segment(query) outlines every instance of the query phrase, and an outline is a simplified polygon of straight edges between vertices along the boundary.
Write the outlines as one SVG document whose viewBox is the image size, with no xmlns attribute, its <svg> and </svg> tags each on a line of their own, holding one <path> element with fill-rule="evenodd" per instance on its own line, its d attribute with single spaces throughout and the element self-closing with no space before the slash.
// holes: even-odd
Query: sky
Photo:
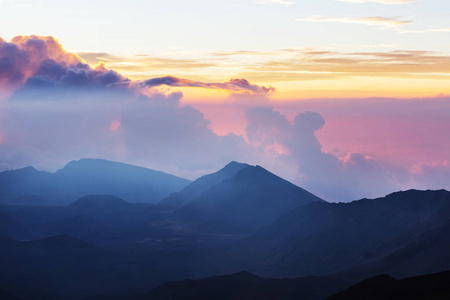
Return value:
<svg viewBox="0 0 450 300">
<path fill-rule="evenodd" d="M 219 168 L 231 160 L 259 164 L 329 200 L 347 201 L 363 197 L 373 197 L 406 188 L 450 188 L 450 24 L 449 20 L 450 2 L 433 0 L 325 0 L 93 1 L 40 1 L 0 0 L 0 171 L 32 165 L 45 170 L 56 170 L 72 159 L 99 157 L 151 167 L 192 179 Z"/>
<path fill-rule="evenodd" d="M 69 51 L 78 53 L 91 64 L 104 60 L 107 66 L 133 78 L 144 78 L 171 75 L 184 78 L 222 81 L 236 76 L 278 88 L 273 97 L 285 99 L 335 97 L 420 97 L 449 93 L 448 79 L 450 44 L 445 42 L 450 33 L 448 18 L 450 2 L 439 0 L 397 1 L 292 0 L 280 1 L 246 0 L 183 1 L 179 0 L 153 1 L 41 1 L 2 0 L 0 4 L 0 24 L 3 38 L 8 40 L 17 35 L 49 35 L 57 37 Z M 211 92 L 190 90 L 185 92 L 185 98 L 194 101 L 210 99 Z"/>
</svg>

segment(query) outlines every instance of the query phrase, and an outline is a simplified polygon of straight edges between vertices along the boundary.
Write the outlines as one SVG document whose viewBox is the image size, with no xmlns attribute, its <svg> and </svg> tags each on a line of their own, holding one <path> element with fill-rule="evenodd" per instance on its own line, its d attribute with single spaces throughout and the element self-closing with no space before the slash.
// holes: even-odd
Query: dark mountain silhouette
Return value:
<svg viewBox="0 0 450 300">
<path fill-rule="evenodd" d="M 244 168 L 250 166 L 247 164 L 239 163 L 233 161 L 220 170 L 215 173 L 209 174 L 201 177 L 191 183 L 186 187 L 179 192 L 175 193 L 164 199 L 161 202 L 162 205 L 173 206 L 171 207 L 179 208 L 185 205 L 211 188 L 216 185 L 227 179 L 231 178 Z"/>
<path fill-rule="evenodd" d="M 40 240 L 25 242 L 35 250 L 40 250 L 38 251 L 34 251 L 33 254 L 44 254 L 53 253 L 74 254 L 91 253 L 98 248 L 80 239 L 75 238 L 65 234 L 55 236 L 51 237 Z"/>
<path fill-rule="evenodd" d="M 285 299 L 318 300 L 328 296 L 352 284 L 348 281 L 332 277 L 319 277 L 288 279 L 268 279 L 262 278 L 247 272 L 241 272 L 236 274 L 223 276 L 219 276 L 198 280 L 188 280 L 166 283 L 156 288 L 138 299 L 167 300 L 207 300 L 211 299 L 224 300 L 242 300 L 246 299 L 263 300 L 281 300 Z"/>
<path fill-rule="evenodd" d="M 99 294 L 149 290 L 157 284 L 165 281 L 168 277 L 163 266 L 137 259 L 126 251 L 117 251 L 97 247 L 79 239 L 66 235 L 60 235 L 44 239 L 27 242 L 13 240 L 0 237 L 0 289 L 6 293 L 14 296 L 18 295 L 15 291 L 22 291 L 40 290 L 41 295 L 47 293 L 66 296 L 72 299 L 83 299 L 88 296 Z M 22 299 L 34 299 L 31 296 Z"/>
<path fill-rule="evenodd" d="M 394 193 L 383 198 L 372 200 L 365 199 L 349 203 L 335 203 L 317 202 L 302 206 L 288 213 L 269 226 L 262 229 L 254 235 L 237 244 L 226 254 L 220 252 L 220 256 L 228 255 L 228 259 L 211 260 L 228 262 L 222 267 L 225 272 L 232 271 L 230 261 L 235 261 L 235 268 L 245 268 L 253 272 L 267 276 L 284 276 L 293 277 L 330 274 L 373 262 L 376 262 L 401 249 L 429 230 L 444 225 L 450 218 L 450 191 L 412 191 Z M 422 270 L 433 270 L 432 266 L 441 263 L 437 256 L 423 261 L 416 261 Z M 359 278 L 367 278 L 372 273 L 362 273 Z M 405 271 L 402 275 L 409 276 L 411 273 Z M 444 250 L 436 250 L 445 256 Z"/>
<path fill-rule="evenodd" d="M 13 220 L 10 216 L 6 215 L 0 213 L 0 237 L 7 237 L 11 238 L 18 237 L 23 237 L 25 233 L 24 229 L 17 221 Z"/>
<path fill-rule="evenodd" d="M 193 247 L 197 244 L 203 248 L 207 244 L 222 239 L 221 237 L 209 236 L 197 233 L 184 223 L 173 219 L 171 215 L 172 209 L 154 204 L 128 203 L 117 197 L 105 195 L 90 195 L 81 198 L 68 206 L 0 206 L 0 225 L 4 222 L 5 226 L 0 228 L 0 236 L 5 236 L 16 239 L 23 239 L 34 240 L 61 234 L 67 234 L 82 239 L 99 246 L 115 246 L 130 243 L 136 243 L 140 244 L 144 242 L 147 247 L 150 242 L 158 247 L 184 247 L 186 243 Z M 221 242 L 229 242 L 226 238 Z"/>
<path fill-rule="evenodd" d="M 450 271 L 440 273 L 397 280 L 388 275 L 380 275 L 363 281 L 331 297 L 326 300 L 355 300 L 359 299 L 372 300 L 376 300 L 380 299 L 387 300 L 415 300 L 430 299 L 441 300 L 450 299 Z"/>
<path fill-rule="evenodd" d="M 98 194 L 107 194 L 119 197 L 129 202 L 139 202 L 156 203 L 172 193 L 180 190 L 190 183 L 190 181 L 161 172 L 126 164 L 97 159 L 83 159 L 68 163 L 64 168 L 54 173 L 38 171 L 30 167 L 22 169 L 0 173 L 0 186 L 4 187 L 0 190 L 0 202 L 14 204 L 16 200 L 18 204 L 27 204 L 40 205 L 44 204 L 63 205 L 68 204 L 85 195 Z"/>
<path fill-rule="evenodd" d="M 323 200 L 301 188 L 273 174 L 259 166 L 246 166 L 232 177 L 221 182 L 208 189 L 179 210 L 175 214 L 191 222 L 195 222 L 198 226 L 197 228 L 210 232 L 249 232 L 269 224 L 283 214 L 295 208 L 311 202 L 323 202 Z"/>
<path fill-rule="evenodd" d="M 128 203 L 117 197 L 105 195 L 88 195 L 67 206 L 0 206 L 0 225 L 3 221 L 6 227 L 0 228 L 0 236 L 5 236 L 16 239 L 24 239 L 33 240 L 61 234 L 67 234 L 82 239 L 99 246 L 110 246 L 142 241 L 148 239 L 160 240 L 173 238 L 182 236 L 184 231 L 182 224 L 172 224 L 167 218 L 170 211 L 162 207 L 150 204 Z"/>
<path fill-rule="evenodd" d="M 404 245 L 397 250 L 382 258 L 373 262 L 352 269 L 345 272 L 346 276 L 358 278 L 374 275 L 382 273 L 387 273 L 395 277 L 400 278 L 410 276 L 415 276 L 445 271 L 450 269 L 450 241 L 450 220 L 443 225 L 426 231 L 421 234 L 410 242 Z"/>
<path fill-rule="evenodd" d="M 122 213 L 127 210 L 131 208 L 131 205 L 127 202 L 117 197 L 109 195 L 89 195 L 81 198 L 72 203 L 68 206 L 70 209 L 80 214 L 89 215 L 95 215 L 99 214 L 103 215 L 108 214 Z"/>
<path fill-rule="evenodd" d="M 140 295 L 104 296 L 100 296 L 89 298 L 89 300 L 200 300 L 244 300 L 248 299 L 261 300 L 296 300 L 320 300 L 352 285 L 352 282 L 334 277 L 318 277 L 287 279 L 263 278 L 247 272 L 240 272 L 232 275 L 218 276 L 196 280 L 191 280 L 173 281 L 165 283 L 149 292 Z"/>
<path fill-rule="evenodd" d="M 329 203 L 259 167 L 233 162 L 216 173 L 202 177 L 178 193 L 166 199 L 162 204 L 134 203 L 118 194 L 123 193 L 131 197 L 153 197 L 154 171 L 103 161 L 84 160 L 73 163 L 53 174 L 28 168 L 0 174 L 1 190 L 3 199 L 19 199 L 22 203 L 56 201 L 60 204 L 83 192 L 100 191 L 76 197 L 67 206 L 0 205 L 0 294 L 22 300 L 37 299 L 128 299 L 322 299 L 338 292 L 364 279 L 381 273 L 402 278 L 450 269 L 450 191 L 405 191 L 372 200 L 364 199 L 350 203 Z M 247 270 L 257 275 L 236 271 Z M 233 275 L 210 277 L 219 274 Z"/>
<path fill-rule="evenodd" d="M 20 299 L 8 293 L 1 290 L 0 291 L 0 299 L 5 300 L 18 300 Z"/>
</svg>

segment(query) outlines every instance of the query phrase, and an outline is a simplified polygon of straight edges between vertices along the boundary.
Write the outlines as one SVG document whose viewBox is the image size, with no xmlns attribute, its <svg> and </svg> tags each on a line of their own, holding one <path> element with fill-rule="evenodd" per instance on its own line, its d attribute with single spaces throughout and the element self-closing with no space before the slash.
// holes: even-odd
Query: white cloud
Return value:
<svg viewBox="0 0 450 300">
<path fill-rule="evenodd" d="M 255 0 L 256 3 L 265 4 L 274 4 L 291 5 L 296 4 L 296 2 L 295 1 L 281 0 Z"/>
<path fill-rule="evenodd" d="M 450 32 L 450 27 L 445 27 L 447 28 L 435 28 L 419 30 L 412 30 L 398 29 L 399 32 L 404 33 L 433 33 L 446 32 Z"/>
<path fill-rule="evenodd" d="M 391 5 L 402 4 L 406 4 L 416 2 L 415 0 L 338 0 L 336 1 L 355 3 L 377 3 Z"/>
<path fill-rule="evenodd" d="M 324 23 L 346 23 L 367 25 L 371 26 L 394 27 L 403 26 L 412 23 L 412 21 L 402 20 L 401 17 L 388 17 L 390 18 L 377 16 L 369 17 L 359 17 L 355 18 L 343 17 L 327 17 L 315 16 L 301 19 L 297 19 L 297 21 L 315 22 Z"/>
</svg>

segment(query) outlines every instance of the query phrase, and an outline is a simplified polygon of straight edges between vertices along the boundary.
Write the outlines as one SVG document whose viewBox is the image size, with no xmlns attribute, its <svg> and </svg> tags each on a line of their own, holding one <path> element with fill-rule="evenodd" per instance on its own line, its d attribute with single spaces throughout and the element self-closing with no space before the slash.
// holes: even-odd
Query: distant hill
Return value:
<svg viewBox="0 0 450 300">
<path fill-rule="evenodd" d="M 233 171 L 240 169 L 235 175 L 207 189 L 174 213 L 185 220 L 196 223 L 199 229 L 211 232 L 249 232 L 269 224 L 277 218 L 291 210 L 307 203 L 318 202 L 324 202 L 323 200 L 301 188 L 271 173 L 260 166 L 240 165 L 233 164 Z M 229 169 L 229 165 L 217 173 L 224 173 Z M 214 178 L 220 177 L 216 173 Z"/>
<path fill-rule="evenodd" d="M 262 278 L 247 272 L 241 272 L 235 274 L 223 276 L 217 276 L 199 280 L 188 280 L 169 282 L 162 285 L 136 299 L 143 300 L 241 300 L 249 299 L 260 300 L 320 300 L 330 295 L 351 285 L 348 281 L 332 277 L 326 277 L 286 279 Z"/>
<path fill-rule="evenodd" d="M 220 261 L 229 262 L 222 265 L 222 271 L 231 271 L 242 268 L 267 276 L 295 277 L 330 274 L 373 263 L 380 266 L 382 259 L 392 259 L 382 267 L 361 268 L 357 278 L 367 278 L 371 274 L 378 274 L 387 271 L 394 271 L 406 276 L 418 270 L 433 272 L 441 270 L 436 268 L 443 264 L 450 269 L 447 232 L 446 228 L 438 229 L 450 220 L 450 191 L 411 191 L 393 193 L 385 197 L 373 200 L 364 199 L 350 203 L 336 203 L 316 202 L 302 206 L 284 215 L 275 222 L 229 249 L 228 254 L 220 253 L 221 259 L 213 258 L 211 262 Z M 407 246 L 431 230 L 441 230 L 445 234 L 439 233 L 435 239 L 436 244 L 423 242 L 416 246 Z M 417 259 L 410 258 L 406 264 L 407 255 L 413 248 Z M 233 261 L 236 266 L 233 270 L 229 261 Z M 428 246 L 429 252 L 423 252 Z M 441 249 L 437 245 L 446 246 Z M 392 258 L 388 255 L 397 255 Z"/>
<path fill-rule="evenodd" d="M 203 176 L 199 178 L 191 183 L 186 187 L 179 192 L 173 194 L 166 198 L 161 201 L 161 204 L 164 205 L 171 206 L 176 208 L 180 208 L 188 203 L 205 192 L 209 189 L 225 180 L 230 178 L 249 165 L 233 161 L 220 170 L 214 173 Z"/>
<path fill-rule="evenodd" d="M 370 278 L 359 283 L 337 294 L 326 299 L 327 300 L 358 300 L 362 299 L 369 300 L 376 300 L 380 299 L 387 300 L 420 300 L 424 299 L 445 300 L 450 299 L 450 271 L 440 273 L 397 280 L 387 275 L 381 275 Z"/>
<path fill-rule="evenodd" d="M 109 195 L 89 195 L 81 198 L 72 203 L 68 207 L 72 210 L 78 213 L 88 215 L 119 213 L 123 212 L 131 207 L 129 203 L 117 197 Z"/>
<path fill-rule="evenodd" d="M 332 276 L 287 279 L 263 278 L 247 272 L 240 272 L 235 274 L 210 277 L 206 279 L 173 281 L 165 283 L 147 293 L 109 296 L 105 295 L 92 297 L 86 300 L 212 300 L 290 300 L 321 300 L 325 297 L 329 296 L 350 286 L 355 283 Z"/>
<path fill-rule="evenodd" d="M 5 292 L 1 290 L 0 291 L 0 299 L 5 300 L 18 300 L 20 299 L 16 297 L 11 295 L 11 294 Z"/>
<path fill-rule="evenodd" d="M 160 266 L 147 264 L 136 260 L 132 255 L 125 251 L 117 253 L 111 250 L 97 247 L 82 240 L 64 234 L 39 240 L 26 242 L 0 238 L 0 286 L 0 291 L 14 296 L 19 295 L 21 291 L 41 290 L 41 294 L 50 293 L 65 295 L 70 299 L 83 299 L 88 296 L 100 293 L 113 293 L 140 290 L 148 290 L 158 282 L 162 281 L 168 276 L 164 272 L 164 268 Z M 52 299 L 50 298 L 35 298 L 31 295 L 21 299 Z"/>
<path fill-rule="evenodd" d="M 0 203 L 4 204 L 6 203 L 13 204 L 16 200 L 19 205 L 27 204 L 35 204 L 32 202 L 38 202 L 38 205 L 43 204 L 47 204 L 42 198 L 37 195 L 41 194 L 45 194 L 50 192 L 51 187 L 50 182 L 51 182 L 52 174 L 47 172 L 37 170 L 32 167 L 21 168 L 23 169 L 0 172 Z"/>
<path fill-rule="evenodd" d="M 415 276 L 445 271 L 450 269 L 450 216 L 449 220 L 441 226 L 426 230 L 416 237 L 391 253 L 379 259 L 344 272 L 348 276 L 359 278 L 378 274 L 382 273 L 386 273 L 398 278 L 410 276 Z"/>
<path fill-rule="evenodd" d="M 41 240 L 25 242 L 29 245 L 34 248 L 33 254 L 36 255 L 42 253 L 43 255 L 47 255 L 51 253 L 55 254 L 56 252 L 64 254 L 68 254 L 72 255 L 76 254 L 91 253 L 97 250 L 96 247 L 80 239 L 75 238 L 65 234 L 55 236 L 46 238 Z M 39 251 L 35 250 L 39 249 Z"/>
<path fill-rule="evenodd" d="M 22 237 L 24 234 L 24 229 L 17 221 L 13 220 L 10 216 L 6 215 L 0 213 L 0 237 L 6 237 L 10 238 L 17 237 Z"/>
<path fill-rule="evenodd" d="M 48 295 L 40 299 L 87 298 L 109 300 L 180 299 L 324 299 L 364 279 L 381 273 L 400 278 L 437 272 L 450 269 L 450 191 L 406 191 L 371 200 L 364 199 L 350 203 L 327 203 L 259 167 L 246 166 L 233 176 L 218 183 L 205 191 L 178 210 L 160 205 L 129 203 L 115 196 L 93 195 L 81 198 L 67 206 L 0 206 L 0 230 L 4 236 L 33 240 L 29 242 L 0 237 L 0 293 L 23 300 L 34 299 L 31 295 Z M 305 195 L 312 197 L 310 202 L 293 208 Z M 259 218 L 276 218 L 268 224 Z M 283 214 L 278 206 L 290 209 Z M 254 229 L 253 224 L 259 224 L 259 229 Z"/>
<path fill-rule="evenodd" d="M 64 168 L 54 173 L 38 171 L 30 167 L 19 170 L 0 172 L 0 203 L 28 205 L 66 205 L 83 196 L 95 194 L 107 194 L 122 198 L 128 202 L 137 202 L 156 203 L 171 194 L 180 190 L 188 185 L 190 181 L 165 173 L 131 165 L 98 159 L 81 159 L 67 164 Z"/>
</svg>

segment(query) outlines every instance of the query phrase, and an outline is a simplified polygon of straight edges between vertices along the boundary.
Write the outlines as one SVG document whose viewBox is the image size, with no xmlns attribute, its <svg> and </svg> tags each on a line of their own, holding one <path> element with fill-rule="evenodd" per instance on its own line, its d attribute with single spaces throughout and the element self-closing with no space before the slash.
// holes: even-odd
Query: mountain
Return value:
<svg viewBox="0 0 450 300">
<path fill-rule="evenodd" d="M 0 213 L 0 237 L 5 237 L 12 238 L 18 236 L 22 237 L 24 234 L 24 228 L 17 222 L 7 215 L 4 215 Z"/>
<path fill-rule="evenodd" d="M 89 195 L 81 198 L 70 204 L 68 207 L 72 210 L 80 214 L 87 215 L 93 215 L 100 214 L 102 215 L 107 214 L 122 213 L 127 210 L 132 206 L 127 202 L 117 197 L 109 195 Z"/>
<path fill-rule="evenodd" d="M 233 176 L 211 187 L 179 210 L 158 205 L 129 203 L 117 197 L 105 195 L 92 195 L 81 198 L 67 206 L 0 206 L 0 224 L 7 227 L 3 234 L 10 237 L 33 240 L 29 242 L 0 237 L 0 292 L 22 300 L 38 298 L 17 293 L 45 295 L 42 299 L 80 299 L 101 295 L 92 299 L 123 299 L 132 300 L 155 299 L 262 299 L 324 299 L 364 279 L 379 274 L 388 274 L 396 279 L 450 269 L 450 191 L 400 191 L 379 199 L 364 199 L 350 203 L 328 203 L 317 199 L 289 210 L 269 224 L 253 230 L 251 226 L 261 216 L 276 217 L 265 210 L 275 210 L 275 206 L 288 207 L 297 203 L 299 196 L 310 194 L 259 167 L 247 166 Z M 199 205 L 192 215 L 184 214 L 186 209 L 194 205 Z M 204 217 L 203 212 L 212 214 L 211 218 Z M 202 201 L 211 201 L 214 205 L 209 206 Z M 252 223 L 247 224 L 245 217 L 250 218 Z"/>
<path fill-rule="evenodd" d="M 18 300 L 20 299 L 16 297 L 11 295 L 11 294 L 5 292 L 1 290 L 0 291 L 0 299 L 5 300 Z"/>
<path fill-rule="evenodd" d="M 101 261 L 105 253 L 101 250 L 81 240 L 65 235 L 59 235 L 52 237 L 35 241 L 25 242 L 8 239 L 1 239 L 0 254 L 2 258 L 0 261 L 0 288 L 9 293 L 8 289 L 19 290 L 34 290 L 57 291 L 62 293 L 66 293 L 65 288 L 72 291 L 75 289 L 71 285 L 83 283 L 89 280 L 87 273 L 83 274 L 83 270 L 89 270 L 88 264 L 95 270 L 98 261 Z M 28 297 L 24 299 L 34 299 Z"/>
<path fill-rule="evenodd" d="M 282 277 L 316 276 L 339 272 L 355 267 L 377 262 L 395 253 L 419 238 L 423 234 L 446 224 L 450 218 L 450 191 L 418 191 L 412 190 L 393 194 L 374 200 L 365 199 L 348 203 L 336 203 L 316 202 L 302 206 L 284 215 L 275 222 L 233 246 L 227 253 L 221 253 L 211 259 L 211 263 L 223 261 L 220 271 L 228 272 L 244 268 L 259 275 Z M 441 258 L 446 257 L 447 247 L 440 249 L 436 246 L 427 253 L 429 257 L 423 260 L 412 259 L 404 267 L 416 264 L 416 270 L 433 270 L 433 266 L 444 263 Z M 398 264 L 397 272 L 410 277 L 412 270 L 408 271 Z M 374 271 L 362 269 L 359 278 L 366 278 Z M 421 251 L 420 247 L 416 247 L 418 256 Z M 394 267 L 393 261 L 386 265 Z M 440 234 L 441 239 L 446 239 L 445 235 Z M 416 257 L 426 258 L 425 254 Z M 377 272 L 385 270 L 381 267 Z M 394 261 L 399 264 L 399 258 Z"/>
<path fill-rule="evenodd" d="M 420 300 L 425 299 L 444 300 L 450 298 L 450 271 L 440 273 L 397 280 L 388 275 L 381 275 L 370 278 L 363 281 L 331 297 L 326 300 L 357 300 L 362 299 L 373 300 L 377 299 L 392 300 Z"/>
<path fill-rule="evenodd" d="M 247 272 L 241 272 L 236 274 L 221 276 L 217 276 L 199 280 L 186 280 L 166 283 L 143 295 L 139 300 L 207 300 L 211 299 L 222 300 L 242 300 L 246 299 L 265 300 L 292 300 L 296 299 L 301 300 L 320 300 L 330 295 L 351 285 L 348 281 L 332 277 L 301 278 L 289 279 L 262 278 Z"/>
<path fill-rule="evenodd" d="M 240 272 L 235 274 L 205 278 L 206 279 L 173 281 L 165 283 L 154 289 L 149 292 L 138 295 L 132 295 L 100 296 L 89 298 L 89 300 L 201 300 L 245 300 L 249 299 L 262 300 L 320 300 L 352 285 L 352 282 L 334 277 L 318 277 L 287 279 L 263 278 L 247 272 Z"/>
<path fill-rule="evenodd" d="M 139 290 L 145 291 L 167 280 L 168 276 L 165 271 L 164 266 L 148 263 L 142 260 L 138 260 L 131 254 L 125 251 L 114 251 L 110 249 L 96 247 L 82 240 L 66 235 L 59 235 L 53 237 L 32 241 L 18 241 L 4 238 L 0 238 L 0 258 L 0 290 L 7 294 L 18 295 L 17 291 L 41 290 L 41 294 L 48 293 L 66 296 L 70 299 L 83 299 L 89 296 L 102 293 L 121 293 Z M 21 299 L 40 299 L 29 296 Z"/>
<path fill-rule="evenodd" d="M 47 172 L 37 170 L 32 167 L 21 168 L 23 169 L 0 172 L 0 203 L 14 203 L 17 199 L 19 204 L 31 204 L 29 200 L 38 201 L 39 204 L 46 204 L 44 200 L 36 195 L 49 193 L 51 188 L 50 188 L 49 184 L 51 180 L 52 174 Z"/>
<path fill-rule="evenodd" d="M 434 273 L 450 270 L 450 242 L 450 219 L 443 225 L 433 229 L 426 230 L 417 237 L 404 245 L 397 250 L 380 259 L 364 265 L 349 270 L 345 273 L 348 276 L 359 278 L 366 276 L 370 276 L 382 273 L 386 273 L 398 278 Z"/>
<path fill-rule="evenodd" d="M 0 186 L 5 187 L 0 190 L 0 203 L 44 205 L 63 205 L 68 204 L 83 196 L 95 194 L 107 194 L 122 198 L 128 202 L 137 202 L 156 203 L 171 194 L 180 190 L 188 185 L 190 181 L 165 173 L 131 165 L 98 159 L 81 159 L 67 164 L 64 168 L 54 173 L 38 171 L 30 167 L 19 170 L 0 172 Z"/>
<path fill-rule="evenodd" d="M 178 216 L 193 223 L 200 229 L 210 232 L 235 233 L 250 232 L 269 224 L 277 218 L 290 210 L 311 202 L 324 202 L 323 200 L 295 185 L 273 174 L 261 167 L 247 165 L 230 178 L 224 180 L 205 191 L 174 213 Z"/>
<path fill-rule="evenodd" d="M 247 164 L 239 163 L 233 161 L 217 172 L 203 176 L 196 180 L 191 183 L 186 187 L 179 192 L 175 193 L 164 199 L 161 202 L 162 205 L 171 206 L 177 208 L 179 208 L 185 205 L 209 189 L 227 179 L 231 178 L 244 168 L 250 166 Z"/>
</svg>

